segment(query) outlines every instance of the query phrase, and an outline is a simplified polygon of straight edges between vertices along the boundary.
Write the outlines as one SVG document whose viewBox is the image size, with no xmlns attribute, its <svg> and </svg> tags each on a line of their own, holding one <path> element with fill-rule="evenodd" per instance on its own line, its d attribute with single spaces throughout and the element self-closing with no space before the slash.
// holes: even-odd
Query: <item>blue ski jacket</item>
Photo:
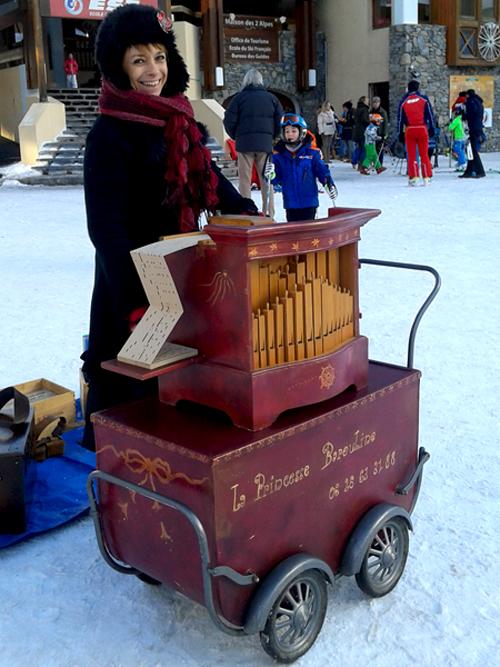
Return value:
<svg viewBox="0 0 500 667">
<path fill-rule="evenodd" d="M 284 209 L 319 207 L 318 189 L 316 179 L 323 184 L 334 184 L 328 166 L 322 161 L 319 149 L 311 147 L 311 138 L 307 135 L 301 146 L 294 152 L 289 151 L 283 141 L 278 142 L 273 152 L 273 162 L 275 166 L 276 176 L 271 183 L 281 185 L 282 189 Z"/>
</svg>

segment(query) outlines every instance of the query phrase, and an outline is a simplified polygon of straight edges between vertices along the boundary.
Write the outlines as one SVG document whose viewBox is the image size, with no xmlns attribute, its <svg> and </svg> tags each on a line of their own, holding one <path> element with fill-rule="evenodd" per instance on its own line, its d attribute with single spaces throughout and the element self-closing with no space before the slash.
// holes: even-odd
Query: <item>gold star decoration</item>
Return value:
<svg viewBox="0 0 500 667">
<path fill-rule="evenodd" d="M 314 247 L 318 247 L 319 246 L 320 240 L 317 238 L 316 238 L 311 241 L 311 245 Z"/>
<path fill-rule="evenodd" d="M 276 251 L 278 249 L 278 245 L 275 243 L 271 243 L 269 247 L 270 251 Z"/>
<path fill-rule="evenodd" d="M 320 380 L 320 385 L 321 389 L 328 389 L 334 384 L 335 380 L 335 368 L 330 364 L 322 368 L 319 378 Z"/>
<path fill-rule="evenodd" d="M 292 249 L 295 251 L 299 251 L 299 242 L 297 242 L 292 244 Z"/>
<path fill-rule="evenodd" d="M 166 543 L 171 542 L 173 541 L 172 537 L 169 535 L 167 531 L 163 522 L 160 522 L 160 539 Z"/>
<path fill-rule="evenodd" d="M 118 507 L 119 506 L 122 513 L 124 519 L 127 520 L 128 520 L 128 502 L 123 502 L 125 503 L 118 503 Z"/>
<path fill-rule="evenodd" d="M 258 253 L 258 252 L 256 248 L 253 248 L 249 249 L 248 255 L 251 257 L 255 257 Z"/>
</svg>

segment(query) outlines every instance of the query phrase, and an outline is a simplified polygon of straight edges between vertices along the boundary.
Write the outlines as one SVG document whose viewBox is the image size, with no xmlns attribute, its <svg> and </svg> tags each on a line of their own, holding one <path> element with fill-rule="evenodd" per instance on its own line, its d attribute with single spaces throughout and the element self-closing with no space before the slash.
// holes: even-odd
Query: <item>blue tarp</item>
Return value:
<svg viewBox="0 0 500 667">
<path fill-rule="evenodd" d="M 28 528 L 26 532 L 14 535 L 8 534 L 0 535 L 0 548 L 17 543 L 34 535 L 42 533 L 64 524 L 88 512 L 89 504 L 86 489 L 86 481 L 89 474 L 95 467 L 95 453 L 88 451 L 77 444 L 82 439 L 83 427 L 64 433 L 65 451 L 63 456 L 50 458 L 40 463 L 33 463 L 36 467 L 36 473 L 32 489 L 27 490 L 27 496 L 33 498 L 28 510 Z"/>
</svg>

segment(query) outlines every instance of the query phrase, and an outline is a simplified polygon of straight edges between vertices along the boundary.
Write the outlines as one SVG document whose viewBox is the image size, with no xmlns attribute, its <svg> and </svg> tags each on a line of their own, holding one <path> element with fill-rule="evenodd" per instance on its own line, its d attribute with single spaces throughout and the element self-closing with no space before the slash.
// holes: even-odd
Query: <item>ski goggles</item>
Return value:
<svg viewBox="0 0 500 667">
<path fill-rule="evenodd" d="M 294 114 L 284 114 L 281 119 L 281 127 L 290 126 L 299 126 L 305 128 L 306 126 L 304 119 L 300 115 Z"/>
</svg>

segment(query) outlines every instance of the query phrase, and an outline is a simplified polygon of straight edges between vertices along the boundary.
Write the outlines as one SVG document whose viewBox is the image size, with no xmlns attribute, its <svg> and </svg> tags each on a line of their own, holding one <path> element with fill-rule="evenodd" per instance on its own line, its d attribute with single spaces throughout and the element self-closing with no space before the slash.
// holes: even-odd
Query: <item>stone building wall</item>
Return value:
<svg viewBox="0 0 500 667">
<path fill-rule="evenodd" d="M 239 91 L 245 73 L 252 67 L 257 68 L 262 74 L 265 86 L 268 90 L 281 93 L 290 97 L 296 106 L 295 110 L 303 115 L 310 128 L 316 130 L 316 109 L 325 98 L 326 65 L 325 60 L 325 38 L 323 33 L 317 33 L 317 87 L 301 92 L 297 91 L 296 72 L 295 41 L 295 32 L 291 30 L 281 31 L 279 36 L 280 62 L 276 63 L 249 63 L 241 64 L 227 61 L 224 67 L 224 77 L 225 85 L 223 89 L 215 91 L 203 91 L 203 97 L 209 97 L 215 99 L 221 104 L 228 98 Z"/>
<path fill-rule="evenodd" d="M 390 60 L 389 65 L 391 126 L 392 134 L 396 132 L 397 105 L 405 91 L 413 69 L 419 73 L 420 89 L 429 97 L 441 128 L 446 128 L 449 121 L 449 78 L 454 75 L 489 75 L 495 77 L 493 120 L 493 126 L 485 129 L 487 141 L 483 148 L 487 151 L 500 151 L 500 66 L 486 67 L 451 67 L 446 64 L 446 27 L 438 25 L 398 25 L 390 27 L 389 48 Z"/>
</svg>

